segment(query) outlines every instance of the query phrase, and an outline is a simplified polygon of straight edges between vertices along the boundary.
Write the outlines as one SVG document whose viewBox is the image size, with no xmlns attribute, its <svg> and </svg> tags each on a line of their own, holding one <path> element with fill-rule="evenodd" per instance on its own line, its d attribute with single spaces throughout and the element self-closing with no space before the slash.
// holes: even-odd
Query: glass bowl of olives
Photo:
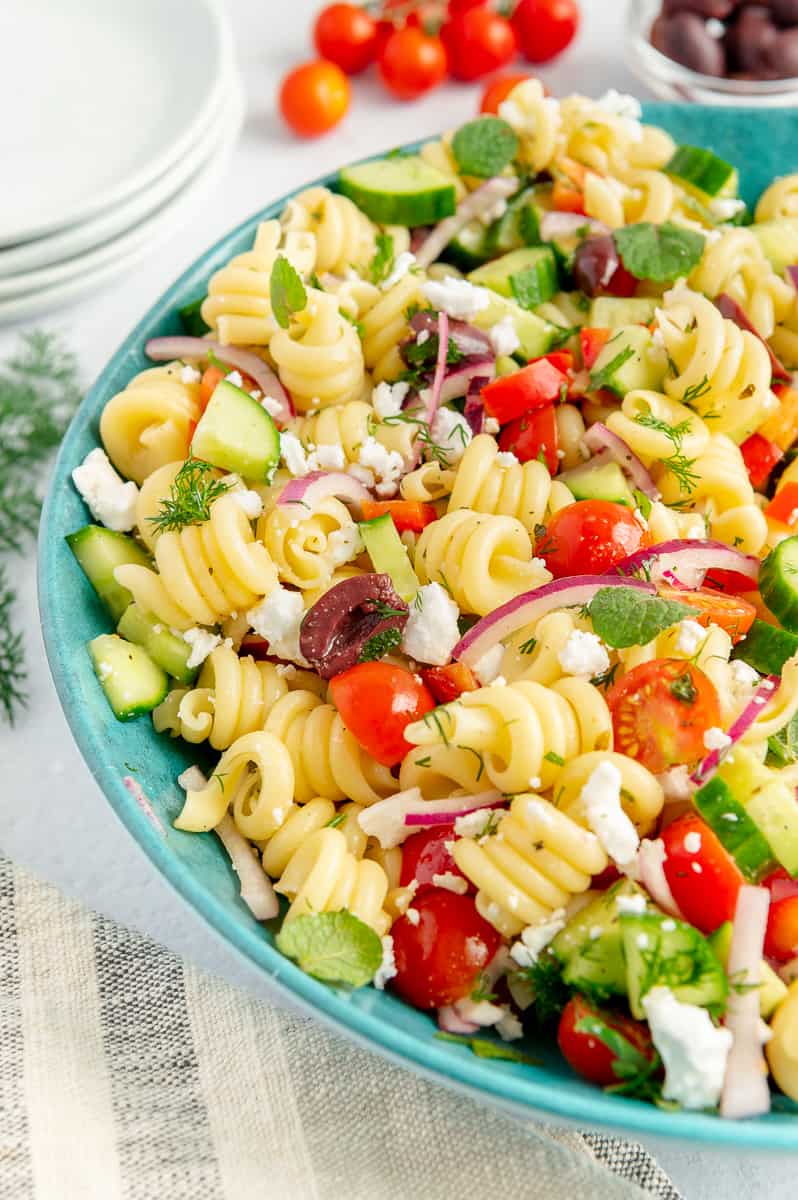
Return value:
<svg viewBox="0 0 798 1200">
<path fill-rule="evenodd" d="M 798 0 L 631 0 L 629 15 L 630 66 L 643 83 L 661 99 L 719 105 L 798 106 Z"/>
</svg>

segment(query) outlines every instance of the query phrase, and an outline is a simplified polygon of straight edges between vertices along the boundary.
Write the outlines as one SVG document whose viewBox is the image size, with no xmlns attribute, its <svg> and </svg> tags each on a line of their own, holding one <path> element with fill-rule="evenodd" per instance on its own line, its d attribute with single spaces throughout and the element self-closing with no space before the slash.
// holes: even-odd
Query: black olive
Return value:
<svg viewBox="0 0 798 1200">
<path fill-rule="evenodd" d="M 371 638 L 390 629 L 401 630 L 406 622 L 409 610 L 407 605 L 396 593 L 389 574 L 366 574 L 345 579 L 328 590 L 309 610 L 302 622 L 299 641 L 301 653 L 323 678 L 328 679 L 357 664 L 366 642 Z"/>
</svg>

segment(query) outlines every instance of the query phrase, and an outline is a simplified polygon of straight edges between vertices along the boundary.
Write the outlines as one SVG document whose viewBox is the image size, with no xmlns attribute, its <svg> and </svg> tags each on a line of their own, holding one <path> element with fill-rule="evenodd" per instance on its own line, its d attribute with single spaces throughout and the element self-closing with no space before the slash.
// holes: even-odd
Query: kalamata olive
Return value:
<svg viewBox="0 0 798 1200">
<path fill-rule="evenodd" d="M 621 265 L 620 258 L 614 240 L 610 234 L 589 238 L 580 244 L 576 251 L 573 266 L 573 274 L 577 287 L 586 295 L 592 297 L 600 294 L 606 290 L 612 278 Z"/>
<path fill-rule="evenodd" d="M 706 19 L 714 18 L 723 20 L 730 16 L 738 5 L 738 0 L 664 0 L 662 7 L 662 13 L 667 16 L 680 12 L 691 12 Z"/>
<path fill-rule="evenodd" d="M 798 28 L 781 31 L 778 36 L 770 45 L 767 56 L 768 65 L 773 76 L 777 78 L 786 78 L 798 76 Z"/>
<path fill-rule="evenodd" d="M 798 25 L 798 0 L 769 0 L 769 7 L 773 18 L 780 24 L 786 26 Z"/>
<path fill-rule="evenodd" d="M 492 355 L 493 351 L 489 336 L 483 331 L 461 320 L 449 319 L 449 337 L 464 358 L 483 358 L 487 355 Z M 438 313 L 422 310 L 411 317 L 410 325 L 415 337 L 409 340 L 414 343 L 419 333 L 425 332 L 430 335 L 436 335 L 438 327 Z"/>
<path fill-rule="evenodd" d="M 728 27 L 725 39 L 730 68 L 753 76 L 766 75 L 770 69 L 769 56 L 772 45 L 780 36 L 779 31 L 773 22 L 769 10 L 761 6 L 750 6 L 743 9 L 733 23 Z"/>
<path fill-rule="evenodd" d="M 299 641 L 301 653 L 323 678 L 328 679 L 357 664 L 368 640 L 389 630 L 401 631 L 408 617 L 408 606 L 395 592 L 390 576 L 386 574 L 365 574 L 345 579 L 328 590 L 309 610 L 302 622 Z"/>
<path fill-rule="evenodd" d="M 726 62 L 723 44 L 708 32 L 703 18 L 692 12 L 678 12 L 670 16 L 660 16 L 653 24 L 651 34 L 652 44 L 664 55 L 692 70 L 715 77 L 721 77 L 725 74 Z"/>
</svg>

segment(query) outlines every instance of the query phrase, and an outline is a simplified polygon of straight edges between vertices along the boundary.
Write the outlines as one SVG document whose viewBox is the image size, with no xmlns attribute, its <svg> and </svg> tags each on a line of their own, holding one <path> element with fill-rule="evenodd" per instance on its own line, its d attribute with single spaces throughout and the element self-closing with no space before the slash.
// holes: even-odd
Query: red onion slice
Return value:
<svg viewBox="0 0 798 1200">
<path fill-rule="evenodd" d="M 612 458 L 629 477 L 634 487 L 641 491 L 651 500 L 659 500 L 661 495 L 646 467 L 623 440 L 603 423 L 597 421 L 584 435 L 584 442 L 591 451 L 598 452 L 607 450 Z"/>
<path fill-rule="evenodd" d="M 226 814 L 215 828 L 214 832 L 218 835 L 228 854 L 239 881 L 241 899 L 249 908 L 255 918 L 260 921 L 270 920 L 279 914 L 279 902 L 270 880 L 263 870 L 250 844 L 239 832 L 229 814 Z"/>
<path fill-rule="evenodd" d="M 476 376 L 469 383 L 466 402 L 464 410 L 464 416 L 474 437 L 483 432 L 485 420 L 484 404 L 482 400 L 482 389 L 492 377 Z"/>
<path fill-rule="evenodd" d="M 665 846 L 661 838 L 655 839 L 643 839 L 638 850 L 636 863 L 639 881 L 657 905 L 670 915 L 683 920 L 683 916 L 673 895 L 664 872 Z"/>
<path fill-rule="evenodd" d="M 569 237 L 581 230 L 589 230 L 590 235 L 601 236 L 611 234 L 611 229 L 603 223 L 580 214 L 551 211 L 543 214 L 540 223 L 540 232 L 541 240 L 546 242 L 559 237 Z"/>
<path fill-rule="evenodd" d="M 441 389 L 439 399 L 439 406 L 467 395 L 471 385 L 475 379 L 480 381 L 482 386 L 495 379 L 495 361 L 492 357 L 454 366 L 445 377 Z"/>
<path fill-rule="evenodd" d="M 231 346 L 224 346 L 217 342 L 200 338 L 183 336 L 150 339 L 145 346 L 145 352 L 150 359 L 158 362 L 190 358 L 204 358 L 211 352 L 224 363 L 250 376 L 256 383 L 263 394 L 280 403 L 283 409 L 274 417 L 278 424 L 285 424 L 295 416 L 295 411 L 290 397 L 274 371 L 254 352 Z"/>
<path fill-rule="evenodd" d="M 438 1026 L 441 1031 L 453 1034 L 470 1036 L 478 1032 L 479 1026 L 474 1022 L 465 1020 L 458 1012 L 455 1005 L 449 1005 L 437 1009 L 437 1020 Z"/>
<path fill-rule="evenodd" d="M 790 382 L 791 376 L 789 372 L 777 357 L 767 341 L 761 336 L 749 319 L 740 305 L 726 293 L 722 293 L 715 300 L 715 305 L 721 313 L 723 317 L 730 320 L 740 328 L 753 334 L 766 348 L 770 357 L 772 374 L 773 378 L 785 382 Z"/>
<path fill-rule="evenodd" d="M 733 983 L 729 991 L 725 1023 L 734 1038 L 728 1059 L 720 1104 L 720 1116 L 729 1119 L 748 1118 L 766 1113 L 771 1109 L 767 1067 L 762 1050 L 759 1022 L 760 1016 L 759 985 L 761 981 L 761 966 L 770 900 L 768 889 L 743 885 L 738 893 L 727 972 Z"/>
<path fill-rule="evenodd" d="M 278 506 L 303 505 L 309 509 L 315 508 L 318 503 L 331 496 L 340 499 L 353 509 L 358 516 L 362 516 L 362 503 L 373 498 L 367 488 L 357 480 L 344 472 L 331 472 L 317 471 L 300 478 L 290 480 L 283 489 L 277 501 Z"/>
<path fill-rule="evenodd" d="M 427 267 L 435 261 L 446 247 L 466 224 L 487 212 L 501 199 L 507 199 L 518 190 L 519 182 L 516 177 L 494 177 L 478 188 L 461 202 L 454 215 L 445 219 L 435 226 L 416 253 L 417 265 L 423 268 Z"/>
<path fill-rule="evenodd" d="M 760 561 L 757 557 L 744 554 L 716 540 L 691 540 L 675 539 L 642 549 L 622 560 L 613 570 L 629 577 L 644 567 L 652 580 L 661 580 L 666 570 L 691 589 L 700 587 L 707 572 L 713 569 L 730 570 L 750 578 L 755 587 L 759 575 Z"/>
<path fill-rule="evenodd" d="M 433 382 L 426 400 L 427 420 L 431 423 L 435 413 L 441 401 L 441 391 L 446 373 L 449 342 L 449 318 L 445 312 L 439 312 L 437 318 L 438 352 Z"/>
<path fill-rule="evenodd" d="M 505 803 L 499 791 L 491 791 L 476 795 L 429 801 L 424 800 L 419 788 L 415 787 L 386 798 L 363 810 L 358 816 L 358 822 L 365 833 L 376 838 L 385 850 L 399 845 L 409 837 L 413 831 L 435 824 L 435 814 L 442 813 L 450 816 L 456 804 L 459 815 Z M 410 826 L 406 820 L 412 813 L 425 818 Z"/>
<path fill-rule="evenodd" d="M 453 657 L 472 667 L 494 646 L 515 632 L 555 609 L 569 607 L 580 607 L 592 600 L 597 591 L 605 587 L 628 586 L 652 595 L 655 591 L 653 584 L 635 579 L 622 579 L 615 575 L 597 576 L 583 575 L 554 581 L 512 599 L 476 623 L 453 649 Z"/>
<path fill-rule="evenodd" d="M 450 811 L 430 812 L 413 812 L 406 814 L 404 819 L 406 826 L 429 827 L 443 825 L 453 825 L 457 819 L 483 809 L 497 809 L 506 807 L 506 800 L 500 798 L 486 803 L 472 804 L 465 808 L 458 808 Z M 449 801 L 449 803 L 460 803 L 461 798 L 456 798 L 456 801 Z M 464 797 L 462 802 L 466 802 L 468 798 Z M 477 800 L 480 798 L 475 796 L 472 800 Z"/>
<path fill-rule="evenodd" d="M 781 678 L 776 675 L 771 675 L 762 680 L 757 690 L 742 712 L 728 730 L 728 735 L 731 740 L 728 747 L 724 751 L 713 750 L 701 761 L 691 776 L 691 780 L 698 785 L 703 785 L 719 766 L 723 755 L 727 754 L 731 747 L 738 742 L 755 722 L 769 702 L 773 699 L 781 684 Z"/>
</svg>

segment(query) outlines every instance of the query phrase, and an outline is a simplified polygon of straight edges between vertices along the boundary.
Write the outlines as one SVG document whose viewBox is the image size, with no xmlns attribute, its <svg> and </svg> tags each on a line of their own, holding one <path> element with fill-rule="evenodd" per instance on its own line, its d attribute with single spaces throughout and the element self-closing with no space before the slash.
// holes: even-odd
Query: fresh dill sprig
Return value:
<svg viewBox="0 0 798 1200">
<path fill-rule="evenodd" d="M 446 447 L 437 443 L 433 437 L 430 423 L 414 415 L 420 409 L 416 408 L 383 418 L 381 423 L 389 426 L 403 424 L 411 424 L 417 427 L 416 439 L 428 458 L 434 459 L 439 465 L 445 469 L 451 465 L 449 456 Z M 463 435 L 464 445 L 465 441 L 464 432 L 459 426 Z"/>
<path fill-rule="evenodd" d="M 210 508 L 213 502 L 228 490 L 228 486 L 224 481 L 212 477 L 213 468 L 210 464 L 192 457 L 187 459 L 176 475 L 170 489 L 170 496 L 161 502 L 160 511 L 153 517 L 148 518 L 158 532 L 177 531 L 189 525 L 199 524 L 210 519 Z"/>
<path fill-rule="evenodd" d="M 18 709 L 27 706 L 26 682 L 27 678 L 22 634 L 12 627 L 12 607 L 16 596 L 8 582 L 5 568 L 0 568 L 0 707 L 7 721 L 13 725 Z"/>
<path fill-rule="evenodd" d="M 699 481 L 699 474 L 693 470 L 696 460 L 688 458 L 683 452 L 683 442 L 690 430 L 691 423 L 689 418 L 675 425 L 671 425 L 667 422 L 657 417 L 650 411 L 637 414 L 634 418 L 635 423 L 643 427 L 662 433 L 674 446 L 674 454 L 661 460 L 661 464 L 676 478 L 681 490 L 688 493 L 693 491 Z"/>
</svg>

